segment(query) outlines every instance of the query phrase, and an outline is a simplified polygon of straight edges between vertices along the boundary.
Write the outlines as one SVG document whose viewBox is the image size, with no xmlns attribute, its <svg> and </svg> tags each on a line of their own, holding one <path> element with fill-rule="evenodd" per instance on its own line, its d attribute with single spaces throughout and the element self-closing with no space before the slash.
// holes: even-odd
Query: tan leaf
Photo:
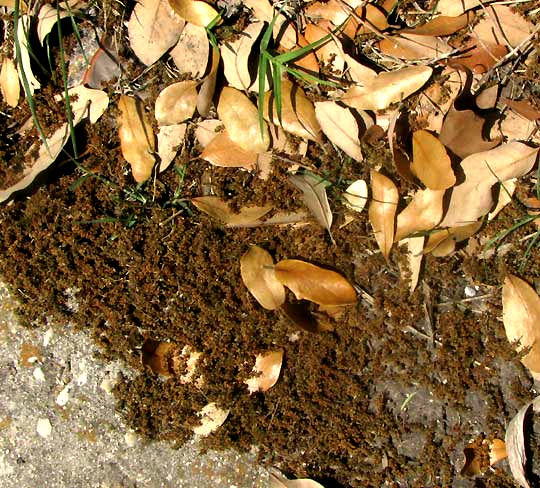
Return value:
<svg viewBox="0 0 540 488">
<path fill-rule="evenodd" d="M 195 136 L 200 145 L 205 149 L 211 141 L 213 139 L 220 133 L 220 129 L 223 129 L 223 125 L 220 120 L 214 119 L 208 119 L 198 122 L 195 131 Z"/>
<path fill-rule="evenodd" d="M 0 91 L 7 105 L 11 107 L 16 107 L 18 104 L 20 93 L 20 87 L 18 74 L 14 61 L 6 57 L 3 59 L 0 74 Z"/>
<path fill-rule="evenodd" d="M 492 43 L 482 42 L 472 39 L 459 45 L 460 51 L 463 51 L 463 54 L 453 57 L 451 63 L 469 68 L 474 74 L 481 74 L 485 73 L 497 63 L 502 58 L 508 53 L 508 49 L 505 45 Z"/>
<path fill-rule="evenodd" d="M 532 99 L 514 100 L 504 97 L 502 99 L 503 103 L 510 107 L 517 113 L 521 116 L 526 118 L 531 121 L 540 120 L 540 110 L 531 103 Z"/>
<path fill-rule="evenodd" d="M 227 130 L 224 130 L 213 138 L 207 145 L 199 157 L 216 166 L 225 167 L 242 167 L 248 169 L 254 169 L 257 164 L 257 153 L 243 150 L 239 145 L 232 141 Z"/>
<path fill-rule="evenodd" d="M 423 257 L 423 248 L 425 239 L 423 235 L 418 237 L 410 237 L 399 242 L 407 245 L 407 262 L 410 274 L 409 287 L 409 292 L 412 294 L 417 286 L 422 263 Z"/>
<path fill-rule="evenodd" d="M 326 188 L 328 182 L 313 174 L 305 173 L 292 175 L 289 180 L 299 189 L 303 192 L 303 199 L 305 204 L 320 224 L 330 232 L 333 218 L 326 193 Z"/>
<path fill-rule="evenodd" d="M 217 110 L 220 120 L 222 121 L 232 140 L 246 151 L 258 153 L 266 151 L 270 143 L 269 134 L 266 126 L 263 122 L 263 131 L 262 135 L 259 121 L 258 110 L 244 93 L 232 87 L 224 87 L 220 96 Z"/>
<path fill-rule="evenodd" d="M 475 100 L 478 108 L 483 109 L 491 109 L 495 108 L 498 100 L 499 85 L 494 85 L 483 90 L 477 94 Z"/>
<path fill-rule="evenodd" d="M 310 479 L 297 479 L 291 480 L 287 479 L 284 475 L 274 468 L 270 474 L 270 488 L 324 488 L 322 485 Z"/>
<path fill-rule="evenodd" d="M 377 77 L 377 73 L 372 69 L 362 64 L 357 61 L 351 56 L 343 52 L 343 56 L 346 62 L 347 68 L 347 72 L 350 77 L 352 81 L 360 85 L 363 85 L 367 83 L 373 83 L 373 79 Z"/>
<path fill-rule="evenodd" d="M 334 74 L 340 75 L 344 72 L 345 62 L 342 49 L 337 38 L 333 37 L 317 48 L 315 52 L 318 59 L 327 65 L 329 65 L 331 70 Z M 309 43 L 315 43 L 327 35 L 333 28 L 332 24 L 327 21 L 322 21 L 317 24 L 311 23 L 312 22 L 307 23 L 304 32 L 305 39 Z"/>
<path fill-rule="evenodd" d="M 438 58 L 451 52 L 452 48 L 444 41 L 435 37 L 424 36 L 410 33 L 408 34 L 404 33 L 397 36 L 387 37 L 378 43 L 378 47 L 383 53 L 397 58 L 409 60 L 414 60 L 426 58 Z"/>
<path fill-rule="evenodd" d="M 518 352 L 529 350 L 520 360 L 532 373 L 540 373 L 540 298 L 531 286 L 523 280 L 513 275 L 508 275 L 505 279 L 502 290 L 503 320 L 507 337 L 510 343 L 515 345 Z"/>
<path fill-rule="evenodd" d="M 264 309 L 274 310 L 280 307 L 285 301 L 285 290 L 283 286 L 277 279 L 274 272 L 274 262 L 270 254 L 265 250 L 257 246 L 251 246 L 247 252 L 240 258 L 240 268 L 242 280 L 246 287 Z"/>
<path fill-rule="evenodd" d="M 436 190 L 427 189 L 423 190 L 418 190 L 409 204 L 404 210 L 400 212 L 397 218 L 395 241 L 398 241 L 405 237 L 418 232 L 427 231 L 436 227 L 442 219 L 443 209 L 443 198 L 445 194 L 445 190 Z"/>
<path fill-rule="evenodd" d="M 521 142 L 510 142 L 491 150 L 474 154 L 464 159 L 461 164 L 461 169 L 465 176 L 465 180 L 453 188 L 446 213 L 440 225 L 444 227 L 454 227 L 473 222 L 490 211 L 494 203 L 492 192 L 493 185 L 501 181 L 506 181 L 510 179 L 520 177 L 528 173 L 534 165 L 538 154 L 538 148 L 532 148 Z"/>
<path fill-rule="evenodd" d="M 261 392 L 265 392 L 275 385 L 279 378 L 283 359 L 284 352 L 281 348 L 280 350 L 264 354 L 258 354 L 256 357 L 256 361 L 253 370 L 257 375 L 254 376 L 243 382 L 246 383 L 250 394 L 260 391 Z"/>
<path fill-rule="evenodd" d="M 173 373 L 171 365 L 172 363 L 171 359 L 173 354 L 178 348 L 175 343 L 166 342 L 162 342 L 151 340 L 146 340 L 143 344 L 141 352 L 141 361 L 143 365 L 148 367 L 155 373 L 165 376 L 169 376 Z"/>
<path fill-rule="evenodd" d="M 453 105 L 448 112 L 444 120 L 439 137 L 439 140 L 449 149 L 460 158 L 465 158 L 475 153 L 491 149 L 500 143 L 500 138 L 489 142 L 483 138 L 483 130 L 485 119 L 478 115 L 473 110 L 457 110 Z"/>
<path fill-rule="evenodd" d="M 131 96 L 122 95 L 118 103 L 118 107 L 120 111 L 120 115 L 118 119 L 119 129 L 119 136 L 122 154 L 131 167 L 133 176 L 136 182 L 140 183 L 145 181 L 150 178 L 155 162 L 155 139 L 149 119 L 145 112 L 143 107 L 139 100 Z"/>
<path fill-rule="evenodd" d="M 23 71 L 26 76 L 30 94 L 34 94 L 35 90 L 40 88 L 40 82 L 35 77 L 32 70 L 32 64 L 30 58 L 29 37 L 27 34 L 31 31 L 30 26 L 31 20 L 29 15 L 23 14 L 25 15 L 20 15 L 17 24 L 17 37 L 13 42 L 18 43 L 20 51 L 20 58 L 18 62 L 19 69 Z"/>
<path fill-rule="evenodd" d="M 230 208 L 227 202 L 216 196 L 205 196 L 191 199 L 191 202 L 199 209 L 229 227 L 250 227 L 257 226 L 262 224 L 261 218 L 273 209 L 271 206 L 259 207 L 255 206 L 245 207 L 241 208 L 238 213 L 233 212 Z"/>
<path fill-rule="evenodd" d="M 283 285 L 290 289 L 294 294 L 298 300 L 305 299 L 321 305 L 332 306 L 351 304 L 356 302 L 356 292 L 350 283 L 340 274 L 300 260 L 292 259 L 279 261 L 274 268 L 276 279 Z"/>
<path fill-rule="evenodd" d="M 230 86 L 242 90 L 247 90 L 251 87 L 254 80 L 252 80 L 252 73 L 249 68 L 249 58 L 254 44 L 259 37 L 264 26 L 264 22 L 255 22 L 249 24 L 239 35 L 235 41 L 223 43 L 220 47 L 223 62 L 224 74 Z"/>
<path fill-rule="evenodd" d="M 513 178 L 499 184 L 498 198 L 496 206 L 488 215 L 488 220 L 493 220 L 503 208 L 507 205 L 512 201 L 512 197 L 515 191 L 517 184 L 517 178 Z"/>
<path fill-rule="evenodd" d="M 513 11 L 511 7 L 507 5 L 494 5 L 486 8 L 484 17 L 474 26 L 473 31 L 482 42 L 489 44 L 497 44 L 506 45 L 515 48 L 530 36 L 534 29 L 534 25 L 518 13 Z"/>
<path fill-rule="evenodd" d="M 275 101 L 273 92 L 266 92 L 264 99 L 264 118 L 271 123 L 275 125 L 279 125 L 286 131 L 298 137 L 315 141 L 319 141 L 321 129 L 316 117 L 314 107 L 312 103 L 305 95 L 302 89 L 288 80 L 282 80 L 281 85 L 282 108 L 281 119 L 280 123 L 275 105 Z"/>
<path fill-rule="evenodd" d="M 535 121 L 532 121 L 520 115 L 513 110 L 509 110 L 504 114 L 504 118 L 501 122 L 500 127 L 500 133 L 509 141 L 517 140 L 526 141 L 531 141 L 538 144 L 537 125 Z"/>
<path fill-rule="evenodd" d="M 215 402 L 211 402 L 204 407 L 201 411 L 196 414 L 200 417 L 200 425 L 193 428 L 194 434 L 203 437 L 205 437 L 214 432 L 223 424 L 231 411 L 218 408 Z"/>
<path fill-rule="evenodd" d="M 371 182 L 372 200 L 370 204 L 368 213 L 370 222 L 373 229 L 378 244 L 384 257 L 388 259 L 393 242 L 395 225 L 394 223 L 399 197 L 396 185 L 387 177 L 376 171 L 371 170 Z"/>
<path fill-rule="evenodd" d="M 45 38 L 51 31 L 58 19 L 62 19 L 68 17 L 71 13 L 61 8 L 56 8 L 49 4 L 43 4 L 39 10 L 37 17 L 37 34 L 39 40 L 43 47 Z"/>
<path fill-rule="evenodd" d="M 507 458 L 506 444 L 503 440 L 495 438 L 489 442 L 489 455 L 490 467 L 502 460 Z"/>
<path fill-rule="evenodd" d="M 184 21 L 176 15 L 170 6 L 168 0 L 141 0 L 143 1 L 137 2 L 128 22 L 128 34 L 131 47 L 138 58 L 146 65 L 150 65 L 154 63 L 170 49 L 178 40 L 184 26 Z"/>
<path fill-rule="evenodd" d="M 362 86 L 354 86 L 348 89 L 342 99 L 347 105 L 357 109 L 372 110 L 381 110 L 396 102 L 400 102 L 419 89 L 424 85 L 431 76 L 432 72 L 431 68 L 427 66 L 414 66 L 388 72 L 384 72 L 371 79 L 367 79 Z"/>
<path fill-rule="evenodd" d="M 403 29 L 401 32 L 427 36 L 448 36 L 453 34 L 465 27 L 468 26 L 471 21 L 474 17 L 474 13 L 468 12 L 458 16 L 438 16 L 423 24 L 410 29 Z"/>
<path fill-rule="evenodd" d="M 465 12 L 474 8 L 483 6 L 489 3 L 494 0 L 439 0 L 436 5 L 436 10 L 440 15 L 447 16 L 457 16 L 461 15 Z"/>
<path fill-rule="evenodd" d="M 155 105 L 155 116 L 158 124 L 162 126 L 178 124 L 191 118 L 195 111 L 197 100 L 197 82 L 192 80 L 188 80 L 172 84 L 161 91 L 156 100 Z"/>
<path fill-rule="evenodd" d="M 205 27 L 218 16 L 218 12 L 210 5 L 202 1 L 194 0 L 169 0 L 170 5 L 179 17 L 192 24 L 199 26 Z"/>
<path fill-rule="evenodd" d="M 368 196 L 368 188 L 367 184 L 365 180 L 357 180 L 350 184 L 343 195 L 344 199 L 343 203 L 350 209 L 356 212 L 361 212 L 365 206 L 367 202 Z"/>
<path fill-rule="evenodd" d="M 323 132 L 330 141 L 352 158 L 358 161 L 363 161 L 359 136 L 359 128 L 355 118 L 349 108 L 343 107 L 332 101 L 315 102 L 315 113 L 318 121 Z"/>
<path fill-rule="evenodd" d="M 305 10 L 305 15 L 309 18 L 316 20 L 323 19 L 331 22 L 336 26 L 340 25 L 347 21 L 351 15 L 351 9 L 355 9 L 365 3 L 360 0 L 351 0 L 347 2 L 347 4 L 342 3 L 338 0 L 330 0 L 326 2 L 319 1 L 311 3 Z"/>
<path fill-rule="evenodd" d="M 483 223 L 482 221 L 478 221 L 466 225 L 454 227 L 435 232 L 429 235 L 429 237 L 424 249 L 424 254 L 430 253 L 430 251 L 434 257 L 444 257 L 449 255 L 454 252 L 457 243 L 465 240 L 474 235 L 482 227 Z"/>
<path fill-rule="evenodd" d="M 412 171 L 427 188 L 434 190 L 443 190 L 454 185 L 456 180 L 451 164 L 451 161 L 442 143 L 434 136 L 430 133 L 424 130 L 414 131 L 413 138 L 413 160 L 411 166 Z"/>
<path fill-rule="evenodd" d="M 188 23 L 183 30 L 175 47 L 170 51 L 170 55 L 181 74 L 187 74 L 194 79 L 198 79 L 203 76 L 207 68 L 210 52 L 210 46 L 205 28 L 203 27 Z"/>
<path fill-rule="evenodd" d="M 160 127 L 157 138 L 158 146 L 158 154 L 160 159 L 159 172 L 162 172 L 169 167 L 177 153 L 178 146 L 182 146 L 187 126 L 187 124 L 183 123 L 182 124 L 178 124 Z"/>
</svg>

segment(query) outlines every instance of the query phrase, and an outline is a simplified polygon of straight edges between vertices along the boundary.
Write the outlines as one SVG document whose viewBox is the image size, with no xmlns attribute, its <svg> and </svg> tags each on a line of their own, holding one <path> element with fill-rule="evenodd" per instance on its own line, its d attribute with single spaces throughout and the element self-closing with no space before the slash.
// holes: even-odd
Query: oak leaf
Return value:
<svg viewBox="0 0 540 488">
<path fill-rule="evenodd" d="M 161 126 L 178 124 L 191 118 L 195 111 L 197 100 L 197 82 L 192 80 L 187 80 L 172 84 L 161 91 L 156 100 L 155 105 L 155 116 L 158 123 Z"/>
<path fill-rule="evenodd" d="M 392 245 L 394 241 L 395 218 L 399 196 L 396 185 L 387 177 L 376 171 L 371 171 L 371 182 L 372 200 L 369 207 L 368 213 L 370 222 L 373 229 L 378 244 L 385 259 L 388 259 Z"/>
<path fill-rule="evenodd" d="M 443 211 L 443 199 L 445 192 L 444 190 L 436 190 L 426 189 L 417 191 L 408 206 L 398 214 L 396 225 L 395 241 L 398 241 L 405 237 L 415 233 L 430 230 L 437 226 L 442 219 Z"/>
<path fill-rule="evenodd" d="M 192 24 L 199 26 L 205 27 L 216 18 L 219 14 L 212 6 L 205 2 L 197 0 L 169 0 L 169 4 L 179 17 Z M 221 19 L 218 23 L 221 23 Z"/>
<path fill-rule="evenodd" d="M 6 103 L 11 107 L 16 107 L 18 104 L 20 93 L 20 86 L 18 74 L 14 61 L 6 57 L 3 59 L 0 74 L 0 91 Z"/>
<path fill-rule="evenodd" d="M 454 185 L 457 180 L 453 172 L 450 159 L 443 144 L 434 136 L 430 133 L 424 130 L 420 130 L 413 133 L 413 160 L 411 166 L 412 171 L 427 188 L 434 190 L 444 190 Z"/>
<path fill-rule="evenodd" d="M 274 386 L 277 382 L 279 378 L 283 359 L 284 352 L 281 348 L 280 350 L 271 352 L 264 354 L 258 354 L 256 357 L 256 361 L 253 370 L 256 375 L 244 381 L 247 385 L 250 394 L 260 391 L 261 392 L 265 392 Z"/>
<path fill-rule="evenodd" d="M 238 213 L 233 212 L 227 202 L 216 196 L 205 196 L 201 197 L 192 198 L 191 201 L 197 208 L 229 227 L 250 227 L 257 226 L 262 224 L 261 218 L 273 209 L 271 206 L 260 207 L 256 206 L 242 207 Z"/>
</svg>

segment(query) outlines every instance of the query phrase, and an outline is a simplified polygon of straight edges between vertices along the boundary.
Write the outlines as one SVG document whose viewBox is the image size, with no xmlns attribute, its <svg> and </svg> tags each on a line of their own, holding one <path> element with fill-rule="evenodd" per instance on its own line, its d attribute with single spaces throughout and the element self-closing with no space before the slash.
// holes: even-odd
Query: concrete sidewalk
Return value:
<svg viewBox="0 0 540 488">
<path fill-rule="evenodd" d="M 5 488 L 46 487 L 171 487 L 202 488 L 218 486 L 224 488 L 264 488 L 268 486 L 268 473 L 255 464 L 255 454 L 239 454 L 233 451 L 199 454 L 196 442 L 191 442 L 180 449 L 172 449 L 165 443 L 153 443 L 143 440 L 127 429 L 114 409 L 115 400 L 110 392 L 118 373 L 124 367 L 119 363 L 102 363 L 94 358 L 96 348 L 84 334 L 71 331 L 59 334 L 49 327 L 30 331 L 17 324 L 14 314 L 14 303 L 4 285 L 0 284 L 0 486 Z"/>
</svg>

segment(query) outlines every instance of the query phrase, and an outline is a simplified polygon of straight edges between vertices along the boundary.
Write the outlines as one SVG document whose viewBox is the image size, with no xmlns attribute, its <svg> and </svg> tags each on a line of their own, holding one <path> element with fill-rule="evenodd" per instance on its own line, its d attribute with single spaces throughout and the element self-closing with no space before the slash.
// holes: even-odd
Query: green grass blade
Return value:
<svg viewBox="0 0 540 488">
<path fill-rule="evenodd" d="M 286 67 L 288 73 L 305 82 L 311 82 L 309 83 L 319 84 L 336 88 L 340 86 L 338 83 L 331 81 L 327 80 L 323 80 L 311 74 L 304 71 L 301 71 L 291 67 Z"/>
<path fill-rule="evenodd" d="M 279 64 L 272 63 L 273 71 L 273 98 L 279 123 L 282 125 L 282 91 L 281 84 L 282 66 Z"/>
<path fill-rule="evenodd" d="M 269 61 L 267 56 L 268 56 L 265 52 L 261 52 L 261 55 L 259 59 L 258 74 L 259 79 L 258 84 L 258 114 L 260 130 L 262 135 L 264 131 L 264 102 L 265 84 Z"/>
</svg>

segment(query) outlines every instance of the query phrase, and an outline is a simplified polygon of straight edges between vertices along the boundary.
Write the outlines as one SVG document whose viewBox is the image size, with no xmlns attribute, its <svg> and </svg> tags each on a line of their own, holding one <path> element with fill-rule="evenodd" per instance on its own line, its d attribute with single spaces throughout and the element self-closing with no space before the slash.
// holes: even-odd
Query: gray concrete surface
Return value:
<svg viewBox="0 0 540 488">
<path fill-rule="evenodd" d="M 93 358 L 96 348 L 85 334 L 73 332 L 67 325 L 64 334 L 52 326 L 29 330 L 18 325 L 14 315 L 14 303 L 4 285 L 0 283 L 0 484 L 3 488 L 48 487 L 98 487 L 102 488 L 125 487 L 254 488 L 267 488 L 269 474 L 255 463 L 255 453 L 241 455 L 232 451 L 200 454 L 195 440 L 178 450 L 172 449 L 165 443 L 147 442 L 128 430 L 114 409 L 114 399 L 109 391 L 122 367 L 121 363 L 103 363 Z"/>
</svg>

